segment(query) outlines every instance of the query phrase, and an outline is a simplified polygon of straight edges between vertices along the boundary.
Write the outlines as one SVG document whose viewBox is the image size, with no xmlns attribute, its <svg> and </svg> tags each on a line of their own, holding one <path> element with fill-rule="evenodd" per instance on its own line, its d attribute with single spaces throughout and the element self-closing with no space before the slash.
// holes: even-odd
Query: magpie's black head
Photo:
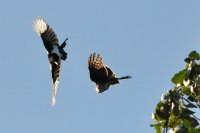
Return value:
<svg viewBox="0 0 200 133">
<path fill-rule="evenodd" d="M 62 52 L 61 50 L 62 57 L 61 58 L 62 60 L 66 60 L 67 58 L 67 53 L 63 50 Z"/>
<path fill-rule="evenodd" d="M 62 55 L 61 59 L 64 60 L 68 59 L 67 58 L 67 53 L 65 52 L 63 46 L 62 48 L 63 45 L 63 44 L 59 46 L 59 51 Z"/>
</svg>

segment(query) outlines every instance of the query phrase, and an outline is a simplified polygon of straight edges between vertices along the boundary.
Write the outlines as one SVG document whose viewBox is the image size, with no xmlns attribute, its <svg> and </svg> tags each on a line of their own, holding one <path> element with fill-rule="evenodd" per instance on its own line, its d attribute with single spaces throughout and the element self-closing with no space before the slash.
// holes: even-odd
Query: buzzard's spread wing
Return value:
<svg viewBox="0 0 200 133">
<path fill-rule="evenodd" d="M 109 81 L 111 85 L 118 84 L 120 83 L 118 79 L 116 78 L 116 74 L 107 66 L 105 66 L 108 72 L 108 81 Z"/>
<path fill-rule="evenodd" d="M 50 52 L 51 54 L 52 46 L 53 45 L 58 44 L 58 40 L 57 36 L 50 26 L 42 19 L 39 18 L 35 20 L 33 24 L 33 27 L 36 33 L 40 36 L 41 36 L 42 39 L 45 47 L 49 54 Z"/>
<path fill-rule="evenodd" d="M 102 82 L 106 82 L 107 78 L 108 78 L 108 74 L 107 70 L 104 65 L 102 61 L 102 56 L 101 58 L 99 54 L 96 56 L 95 52 L 94 54 L 91 54 L 88 60 L 88 66 L 90 73 L 90 77 L 93 82 L 97 83 Z"/>
<path fill-rule="evenodd" d="M 96 91 L 97 93 L 101 93 L 107 90 L 108 90 L 109 86 L 110 88 L 110 83 L 106 83 L 102 84 L 103 83 L 97 83 L 96 86 Z"/>
<path fill-rule="evenodd" d="M 96 83 L 96 92 L 99 93 L 103 92 L 108 89 L 111 84 L 116 84 L 120 82 L 115 78 L 115 75 L 110 68 L 104 65 L 102 61 L 102 58 L 99 53 L 96 57 L 96 54 L 94 53 L 95 54 L 91 54 L 88 60 L 88 66 L 90 74 L 90 77 L 92 81 Z"/>
</svg>

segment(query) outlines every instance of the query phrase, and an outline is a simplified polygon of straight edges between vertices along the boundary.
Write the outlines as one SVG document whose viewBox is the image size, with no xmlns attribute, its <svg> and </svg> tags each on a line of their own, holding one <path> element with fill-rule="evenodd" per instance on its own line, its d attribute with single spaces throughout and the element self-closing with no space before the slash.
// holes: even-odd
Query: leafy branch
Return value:
<svg viewBox="0 0 200 133">
<path fill-rule="evenodd" d="M 175 85 L 175 87 L 167 92 L 167 93 L 162 95 L 161 99 L 157 104 L 155 110 L 155 111 L 152 115 L 152 119 L 156 122 L 153 124 L 150 125 L 155 128 L 156 133 L 167 133 L 171 130 L 175 133 L 199 133 L 200 131 L 199 119 L 195 116 L 195 112 L 192 110 L 195 108 L 200 108 L 200 65 L 197 60 L 200 60 L 200 55 L 196 51 L 192 51 L 185 60 L 186 66 L 186 68 L 182 70 L 173 76 L 171 80 Z"/>
</svg>

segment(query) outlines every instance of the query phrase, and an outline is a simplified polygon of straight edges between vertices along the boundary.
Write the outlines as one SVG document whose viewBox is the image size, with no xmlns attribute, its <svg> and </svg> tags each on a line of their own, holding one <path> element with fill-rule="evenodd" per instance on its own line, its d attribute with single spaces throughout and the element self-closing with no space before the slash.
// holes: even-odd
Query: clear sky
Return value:
<svg viewBox="0 0 200 133">
<path fill-rule="evenodd" d="M 31 0 L 2 0 L 0 6 L 0 14 L 1 18 L 0 25 L 1 48 L 0 52 L 1 66 L 0 127 L 0 133 L 153 133 L 154 129 L 149 126 L 152 122 L 151 115 L 161 95 L 164 91 L 172 88 L 171 77 L 185 66 L 184 59 L 190 51 L 195 50 L 200 51 L 200 0 L 195 0 L 191 1 L 185 0 L 98 0 Z M 32 23 L 35 17 L 40 17 L 46 20 L 56 33 L 61 43 L 67 37 L 69 38 L 67 48 L 64 49 L 68 52 L 68 59 L 62 65 L 60 83 L 55 107 L 50 107 L 50 99 L 52 91 L 52 83 L 47 56 L 42 41 L 32 29 Z M 100 53 L 103 57 L 104 63 L 111 67 L 117 76 L 132 75 L 132 79 L 122 81 L 120 85 L 111 86 L 109 90 L 101 94 L 95 93 L 95 84 L 90 81 L 87 65 L 87 60 L 89 55 L 94 52 Z"/>
</svg>

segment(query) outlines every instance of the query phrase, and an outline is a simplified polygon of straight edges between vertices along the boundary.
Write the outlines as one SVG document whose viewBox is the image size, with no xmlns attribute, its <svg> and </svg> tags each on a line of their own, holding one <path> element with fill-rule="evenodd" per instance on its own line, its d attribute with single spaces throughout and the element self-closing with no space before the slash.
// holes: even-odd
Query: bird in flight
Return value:
<svg viewBox="0 0 200 133">
<path fill-rule="evenodd" d="M 94 82 L 96 83 L 96 91 L 97 93 L 101 93 L 109 89 L 110 85 L 119 84 L 119 80 L 133 78 L 130 76 L 125 76 L 118 78 L 117 78 L 115 74 L 107 65 L 103 64 L 102 58 L 99 53 L 96 57 L 96 53 L 94 53 L 90 55 L 88 59 L 88 67 L 90 74 L 90 79 Z"/>
<path fill-rule="evenodd" d="M 36 33 L 40 36 L 47 51 L 48 59 L 49 61 L 52 78 L 53 84 L 53 90 L 51 100 L 51 105 L 54 106 L 56 101 L 56 96 L 58 88 L 60 71 L 61 65 L 61 60 L 66 60 L 67 58 L 67 54 L 64 50 L 64 48 L 67 44 L 66 45 L 66 40 L 68 40 L 68 38 L 60 45 L 59 45 L 57 36 L 50 26 L 47 23 L 47 22 L 40 18 L 37 18 L 33 23 L 33 28 Z"/>
</svg>

